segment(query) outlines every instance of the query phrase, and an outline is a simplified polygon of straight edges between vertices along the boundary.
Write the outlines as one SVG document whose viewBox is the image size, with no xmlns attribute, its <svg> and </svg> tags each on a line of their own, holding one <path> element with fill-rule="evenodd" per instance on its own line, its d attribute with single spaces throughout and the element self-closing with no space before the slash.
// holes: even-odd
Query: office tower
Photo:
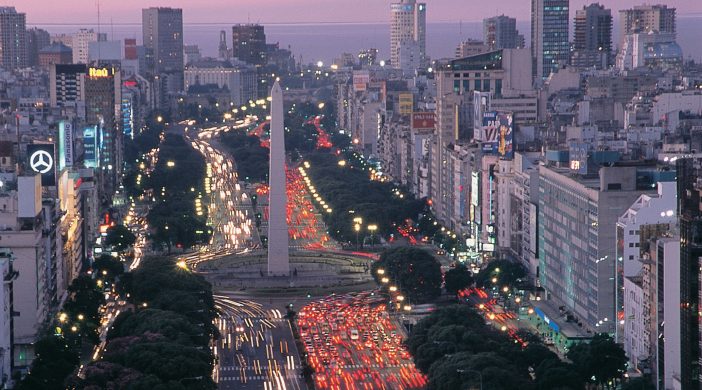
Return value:
<svg viewBox="0 0 702 390">
<path fill-rule="evenodd" d="M 655 32 L 676 34 L 676 9 L 660 5 L 646 5 L 636 6 L 632 9 L 620 10 L 620 43 L 627 34 Z"/>
<path fill-rule="evenodd" d="M 199 62 L 202 58 L 202 56 L 198 45 L 184 45 L 184 63 L 186 66 L 190 64 Z"/>
<path fill-rule="evenodd" d="M 168 96 L 182 91 L 183 87 L 184 54 L 183 41 L 183 24 L 182 9 L 159 7 L 153 7 L 142 10 L 142 21 L 143 43 L 145 49 L 146 75 L 154 80 L 154 84 L 156 100 L 156 105 L 161 108 L 166 106 Z"/>
<path fill-rule="evenodd" d="M 45 30 L 37 28 L 34 28 L 27 30 L 27 56 L 28 66 L 39 66 L 39 51 L 45 47 L 51 44 L 50 34 Z"/>
<path fill-rule="evenodd" d="M 73 34 L 71 46 L 73 50 L 73 63 L 78 64 L 87 64 L 89 61 L 89 46 L 90 42 L 105 41 L 107 37 L 105 33 L 98 33 L 91 29 L 80 29 L 78 32 Z"/>
<path fill-rule="evenodd" d="M 39 63 L 38 65 L 45 69 L 50 69 L 53 64 L 70 64 L 72 60 L 72 49 L 60 43 L 55 43 L 41 49 L 38 54 Z"/>
<path fill-rule="evenodd" d="M 227 46 L 226 37 L 226 31 L 221 29 L 220 34 L 220 38 L 218 50 L 219 52 L 219 58 L 221 59 L 225 59 L 225 60 L 229 59 L 229 50 Z"/>
<path fill-rule="evenodd" d="M 702 255 L 702 211 L 699 206 L 702 199 L 702 191 L 697 182 L 700 172 L 700 160 L 691 159 L 678 159 L 676 165 L 678 184 L 678 210 L 680 229 L 680 269 L 679 290 L 680 324 L 680 360 L 681 364 L 679 375 L 682 389 L 699 389 L 700 341 L 700 326 L 698 310 L 700 301 L 700 259 Z"/>
<path fill-rule="evenodd" d="M 615 292 L 616 224 L 618 219 L 644 191 L 643 183 L 638 183 L 637 166 L 602 166 L 596 176 L 574 174 L 574 170 L 556 165 L 557 157 L 553 156 L 547 155 L 548 165 L 539 166 L 538 246 L 539 254 L 539 279 L 554 307 L 562 306 L 590 331 L 611 333 L 616 329 Z"/>
<path fill-rule="evenodd" d="M 270 154 L 269 173 L 269 216 L 268 239 L 268 255 L 267 270 L 269 275 L 274 276 L 286 275 L 290 274 L 289 257 L 289 245 L 288 226 L 286 218 L 287 197 L 286 192 L 285 154 L 284 133 L 284 121 L 283 92 L 277 80 L 273 86 L 271 92 Z"/>
<path fill-rule="evenodd" d="M 26 17 L 26 13 L 18 13 L 14 7 L 0 7 L 0 66 L 6 70 L 10 70 L 27 66 L 27 62 Z"/>
<path fill-rule="evenodd" d="M 426 54 L 426 4 L 422 3 L 417 3 L 416 0 L 400 0 L 400 2 L 391 4 L 391 18 L 390 25 L 391 38 L 390 36 L 391 65 L 395 68 L 406 70 L 411 70 L 412 63 L 406 64 L 402 64 L 403 56 L 405 60 L 410 60 L 414 59 L 414 55 L 402 55 L 403 51 L 408 52 L 415 51 L 419 59 L 420 66 L 425 65 L 427 59 Z"/>
<path fill-rule="evenodd" d="M 121 102 L 121 78 L 120 71 L 117 67 L 109 66 L 90 67 L 84 79 L 84 87 L 86 123 L 90 125 L 97 125 L 101 132 L 100 165 L 104 170 L 103 190 L 105 194 L 111 194 L 116 187 L 122 164 L 122 132 L 120 128 L 120 120 L 117 116 Z"/>
<path fill-rule="evenodd" d="M 577 67 L 586 68 L 595 67 L 599 69 L 605 69 L 611 64 L 612 40 L 612 19 L 611 10 L 607 9 L 601 5 L 596 3 L 584 7 L 580 10 L 576 11 L 574 26 L 574 39 L 572 59 L 572 64 Z"/>
<path fill-rule="evenodd" d="M 84 77 L 87 71 L 86 64 L 56 64 L 50 68 L 50 81 L 49 90 L 51 107 L 57 107 L 76 106 L 78 102 L 83 100 L 83 87 Z"/>
<path fill-rule="evenodd" d="M 359 62 L 362 66 L 365 65 L 373 65 L 376 63 L 378 55 L 378 49 L 374 48 L 370 48 L 363 50 L 359 51 L 358 56 Z"/>
<path fill-rule="evenodd" d="M 503 15 L 483 19 L 483 40 L 485 43 L 491 50 L 507 48 L 520 48 L 524 47 L 524 37 L 520 35 L 516 27 L 516 19 Z"/>
<path fill-rule="evenodd" d="M 531 29 L 531 46 L 533 62 L 533 70 L 536 83 L 546 78 L 553 72 L 558 70 L 560 66 L 567 63 L 570 58 L 569 29 L 569 0 L 532 0 Z"/>
<path fill-rule="evenodd" d="M 490 51 L 489 47 L 485 43 L 481 41 L 469 39 L 461 42 L 457 47 L 455 53 L 455 58 L 460 58 L 467 57 L 483 53 Z"/>
<path fill-rule="evenodd" d="M 266 63 L 266 37 L 263 25 L 253 24 L 240 24 L 232 26 L 232 57 L 239 59 L 239 60 L 255 66 L 264 66 Z"/>
</svg>

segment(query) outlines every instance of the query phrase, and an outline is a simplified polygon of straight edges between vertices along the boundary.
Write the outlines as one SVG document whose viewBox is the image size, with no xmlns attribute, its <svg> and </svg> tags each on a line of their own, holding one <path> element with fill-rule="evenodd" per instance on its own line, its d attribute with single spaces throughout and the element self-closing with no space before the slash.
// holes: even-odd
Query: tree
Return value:
<svg viewBox="0 0 702 390">
<path fill-rule="evenodd" d="M 624 383 L 621 388 L 623 390 L 654 390 L 657 388 L 652 384 L 651 380 L 645 377 L 636 377 L 638 378 L 633 378 Z"/>
<path fill-rule="evenodd" d="M 514 286 L 522 279 L 526 276 L 526 270 L 519 264 L 506 260 L 495 260 L 488 263 L 488 265 L 478 273 L 475 279 L 476 285 L 480 287 L 495 286 L 501 287 L 504 286 Z M 496 282 L 492 282 L 494 278 Z"/>
<path fill-rule="evenodd" d="M 623 349 L 607 334 L 602 333 L 595 335 L 589 343 L 579 343 L 574 346 L 568 351 L 567 356 L 577 368 L 584 380 L 601 385 L 606 384 L 611 381 L 615 382 L 621 379 L 626 369 L 627 358 Z"/>
<path fill-rule="evenodd" d="M 398 285 L 400 290 L 409 297 L 411 302 L 422 303 L 430 301 L 440 296 L 442 277 L 440 265 L 436 259 L 425 250 L 409 247 L 399 247 L 384 251 L 381 255 L 379 260 L 373 263 L 372 268 L 374 276 L 379 279 L 378 269 L 384 269 L 384 276 L 389 277 L 390 281 Z"/>
<path fill-rule="evenodd" d="M 465 264 L 461 263 L 457 263 L 455 267 L 447 271 L 444 276 L 445 285 L 446 291 L 454 295 L 458 293 L 458 291 L 462 290 L 472 285 L 473 281 L 472 271 L 467 268 Z"/>
<path fill-rule="evenodd" d="M 107 235 L 105 238 L 105 245 L 114 249 L 121 252 L 125 250 L 134 244 L 136 240 L 136 237 L 129 229 L 122 225 L 116 225 L 111 227 L 107 231 Z"/>
<path fill-rule="evenodd" d="M 56 390 L 62 390 L 66 388 L 64 384 L 66 379 L 75 368 L 79 361 L 78 354 L 71 349 L 63 337 L 50 335 L 41 339 L 35 344 L 35 356 L 30 373 L 19 384 L 16 388 L 20 390 L 33 390 L 37 389 Z"/>
<path fill-rule="evenodd" d="M 542 390 L 580 390 L 584 388 L 585 381 L 580 377 L 576 368 L 571 364 L 562 362 L 557 358 L 543 361 L 535 370 L 537 389 Z"/>
<path fill-rule="evenodd" d="M 124 264 L 119 260 L 111 256 L 104 254 L 94 261 L 93 266 L 94 271 L 100 278 L 114 280 L 114 278 L 124 274 Z"/>
</svg>

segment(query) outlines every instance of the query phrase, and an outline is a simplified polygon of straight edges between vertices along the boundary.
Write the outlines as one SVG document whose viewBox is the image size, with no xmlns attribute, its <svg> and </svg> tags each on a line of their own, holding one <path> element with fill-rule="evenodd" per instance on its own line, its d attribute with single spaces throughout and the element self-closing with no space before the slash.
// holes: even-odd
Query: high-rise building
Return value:
<svg viewBox="0 0 702 390">
<path fill-rule="evenodd" d="M 111 66 L 90 67 L 85 77 L 84 87 L 86 122 L 91 125 L 98 125 L 98 129 L 101 131 L 100 164 L 104 171 L 102 184 L 104 193 L 109 194 L 115 189 L 121 171 L 122 161 L 122 141 L 123 135 L 120 128 L 121 120 L 119 116 L 121 101 L 121 77 L 119 68 Z"/>
<path fill-rule="evenodd" d="M 457 47 L 455 53 L 455 58 L 460 58 L 467 57 L 491 51 L 485 43 L 481 41 L 469 39 L 461 42 Z"/>
<path fill-rule="evenodd" d="M 407 70 L 411 64 L 402 64 L 403 50 L 406 52 L 412 47 L 416 47 L 417 54 L 419 58 L 420 65 L 424 65 L 427 59 L 426 54 L 426 3 L 417 3 L 416 0 L 400 0 L 399 2 L 391 4 L 390 39 L 390 61 L 392 67 Z M 405 54 L 404 58 L 412 58 Z"/>
<path fill-rule="evenodd" d="M 76 106 L 84 99 L 83 94 L 83 87 L 84 79 L 87 69 L 86 64 L 56 64 L 49 68 L 50 78 L 49 91 L 51 107 L 57 107 Z"/>
<path fill-rule="evenodd" d="M 12 69 L 24 67 L 28 65 L 27 50 L 26 14 L 17 12 L 15 7 L 0 7 L 0 66 L 5 69 Z"/>
<path fill-rule="evenodd" d="M 253 24 L 240 24 L 232 26 L 232 57 L 236 58 L 239 60 L 255 66 L 264 66 L 266 63 L 266 52 L 267 52 L 265 31 L 263 25 Z"/>
<path fill-rule="evenodd" d="M 620 10 L 620 43 L 627 34 L 655 32 L 676 34 L 676 9 L 660 5 L 646 5 L 636 6 L 632 9 Z"/>
<path fill-rule="evenodd" d="M 39 51 L 45 47 L 51 44 L 50 34 L 45 30 L 37 28 L 34 28 L 27 30 L 27 50 L 28 66 L 39 66 Z"/>
<path fill-rule="evenodd" d="M 678 182 L 678 210 L 680 229 L 680 277 L 679 281 L 680 333 L 680 369 L 679 376 L 682 389 L 698 389 L 700 381 L 700 328 L 702 324 L 699 320 L 700 286 L 700 260 L 702 254 L 702 211 L 699 206 L 702 199 L 702 191 L 697 182 L 700 171 L 700 159 L 678 159 L 676 167 Z"/>
<path fill-rule="evenodd" d="M 569 0 L 532 0 L 531 29 L 531 45 L 534 77 L 537 82 L 546 78 L 553 72 L 558 70 L 560 66 L 567 63 L 570 58 L 569 27 Z"/>
<path fill-rule="evenodd" d="M 594 3 L 576 11 L 574 26 L 574 39 L 572 59 L 572 64 L 577 67 L 586 68 L 594 67 L 602 69 L 607 68 L 612 63 L 612 18 L 611 11 L 600 4 Z"/>
<path fill-rule="evenodd" d="M 573 175 L 572 169 L 556 167 L 553 161 L 539 167 L 538 244 L 539 258 L 539 280 L 553 306 L 558 307 L 562 306 L 586 328 L 592 331 L 611 332 L 615 331 L 615 284 L 613 279 L 615 274 L 616 240 L 615 228 L 618 219 L 644 191 L 644 184 L 638 182 L 637 166 L 622 166 L 600 167 L 597 176 Z"/>
<path fill-rule="evenodd" d="M 142 10 L 142 21 L 143 43 L 145 49 L 146 65 L 146 75 L 153 78 L 157 107 L 165 107 L 168 95 L 182 91 L 183 87 L 184 54 L 183 41 L 183 22 L 182 9 L 162 7 L 153 7 Z"/>
<path fill-rule="evenodd" d="M 219 58 L 224 60 L 228 60 L 230 56 L 230 54 L 229 50 L 227 46 L 226 37 L 226 31 L 221 29 L 220 34 L 220 38 L 218 50 L 219 54 Z"/>
<path fill-rule="evenodd" d="M 105 33 L 98 33 L 91 29 L 80 29 L 79 31 L 73 34 L 71 46 L 73 50 L 73 63 L 80 64 L 87 64 L 89 61 L 89 46 L 90 42 L 105 41 L 107 37 Z"/>
<path fill-rule="evenodd" d="M 524 47 L 524 37 L 520 35 L 516 27 L 516 19 L 503 15 L 483 19 L 483 39 L 485 43 L 491 50 L 507 48 L 520 48 Z"/>
</svg>

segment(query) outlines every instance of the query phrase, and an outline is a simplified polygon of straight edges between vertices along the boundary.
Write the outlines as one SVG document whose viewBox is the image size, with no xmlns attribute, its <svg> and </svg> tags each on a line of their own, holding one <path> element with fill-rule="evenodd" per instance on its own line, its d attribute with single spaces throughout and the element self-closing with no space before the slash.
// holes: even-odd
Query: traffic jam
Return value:
<svg viewBox="0 0 702 390">
<path fill-rule="evenodd" d="M 297 318 L 297 327 L 307 361 L 314 372 L 313 377 L 316 389 L 345 390 L 420 389 L 426 386 L 426 377 L 416 369 L 410 355 L 402 343 L 402 335 L 388 313 L 386 307 L 387 300 L 378 292 L 374 291 L 331 296 L 312 302 L 301 309 Z"/>
</svg>

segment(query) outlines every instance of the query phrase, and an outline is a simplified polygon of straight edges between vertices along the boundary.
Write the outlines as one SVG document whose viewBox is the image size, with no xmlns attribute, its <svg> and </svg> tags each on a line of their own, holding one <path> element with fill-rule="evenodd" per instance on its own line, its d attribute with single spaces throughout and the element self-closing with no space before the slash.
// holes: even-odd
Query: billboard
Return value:
<svg viewBox="0 0 702 390">
<path fill-rule="evenodd" d="M 482 149 L 484 153 L 495 154 L 510 160 L 513 156 L 513 120 L 512 113 L 506 112 L 485 112 L 483 115 L 483 123 L 480 131 L 482 144 Z"/>
<path fill-rule="evenodd" d="M 84 165 L 89 168 L 94 168 L 99 166 L 99 156 L 98 139 L 99 135 L 97 126 L 90 126 L 83 129 L 84 152 Z"/>
<path fill-rule="evenodd" d="M 72 123 L 67 121 L 61 121 L 59 124 L 59 142 L 58 146 L 59 150 L 59 158 L 58 167 L 59 171 L 63 170 L 66 167 L 72 167 L 74 162 L 74 136 Z"/>
<path fill-rule="evenodd" d="M 413 130 L 434 130 L 435 124 L 435 116 L 434 112 L 412 112 L 411 125 Z"/>
<path fill-rule="evenodd" d="M 572 142 L 569 146 L 569 165 L 570 169 L 573 173 L 580 174 L 587 174 L 588 170 L 588 157 L 590 149 L 590 145 L 586 143 L 582 143 Z"/>
<path fill-rule="evenodd" d="M 354 91 L 358 92 L 361 91 L 365 91 L 370 80 L 370 76 L 369 72 L 365 71 L 361 71 L 357 72 L 354 72 L 353 77 L 353 81 Z"/>
<path fill-rule="evenodd" d="M 408 115 L 412 114 L 413 108 L 413 93 L 399 93 L 399 111 L 400 115 Z"/>
<path fill-rule="evenodd" d="M 41 186 L 56 186 L 56 168 L 55 149 L 53 144 L 29 144 L 27 146 L 28 166 L 30 171 L 41 175 Z"/>
<path fill-rule="evenodd" d="M 481 130 L 483 122 L 483 114 L 489 110 L 490 98 L 490 92 L 485 92 L 473 91 L 473 119 L 474 139 L 477 141 L 482 141 Z"/>
</svg>

